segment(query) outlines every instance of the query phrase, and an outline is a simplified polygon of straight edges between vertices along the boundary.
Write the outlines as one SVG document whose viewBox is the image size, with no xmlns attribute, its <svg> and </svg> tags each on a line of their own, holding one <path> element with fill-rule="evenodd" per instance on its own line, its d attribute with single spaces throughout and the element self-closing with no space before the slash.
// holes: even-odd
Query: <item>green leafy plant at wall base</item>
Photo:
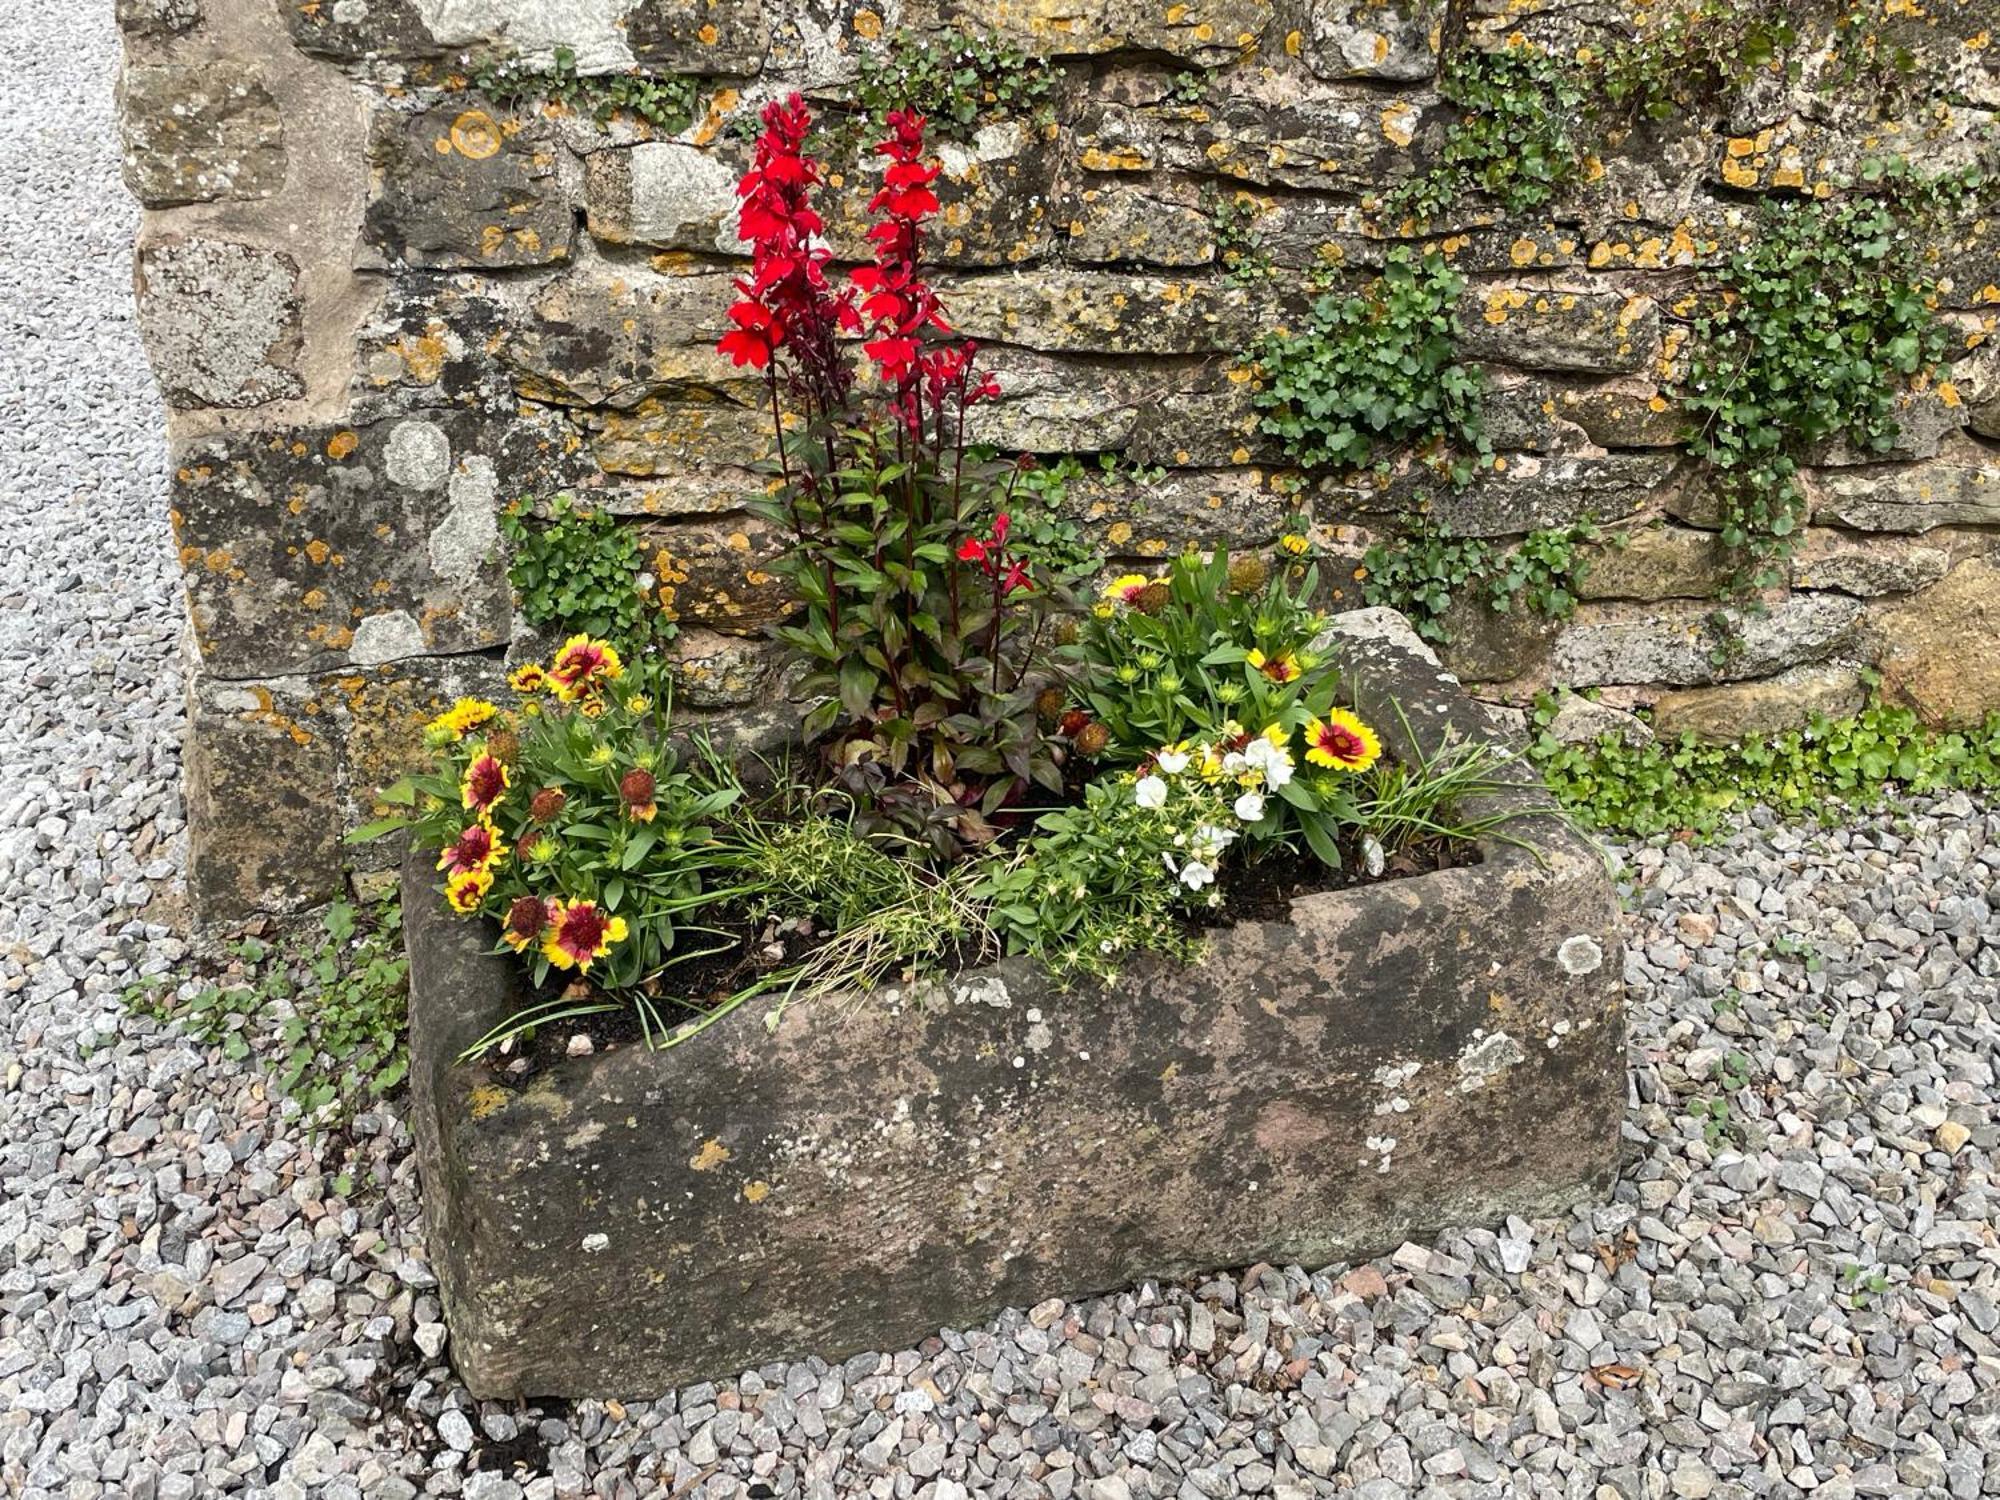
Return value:
<svg viewBox="0 0 2000 1500">
<path fill-rule="evenodd" d="M 1445 619 L 1460 589 L 1480 588 L 1490 609 L 1509 614 L 1517 605 L 1544 619 L 1563 620 L 1574 614 L 1578 587 L 1590 564 L 1582 546 L 1600 541 L 1604 534 L 1587 520 L 1570 527 L 1537 529 L 1510 549 L 1479 538 L 1456 537 L 1437 529 L 1426 529 L 1370 547 L 1363 560 L 1361 587 L 1365 603 L 1393 607 L 1406 615 L 1423 639 L 1449 645 L 1451 638 Z"/>
<path fill-rule="evenodd" d="M 1391 217 L 1408 216 L 1425 223 L 1458 206 L 1475 191 L 1493 197 L 1510 213 L 1541 207 L 1582 171 L 1583 154 L 1572 130 L 1586 103 L 1584 75 L 1571 61 L 1521 45 L 1492 52 L 1462 48 L 1449 54 L 1439 76 L 1439 92 L 1458 109 L 1438 151 L 1423 172 L 1387 194 L 1382 206 Z"/>
<path fill-rule="evenodd" d="M 696 101 L 695 81 L 684 76 L 637 73 L 578 74 L 573 48 L 557 47 L 551 65 L 539 66 L 513 59 L 487 65 L 474 74 L 473 87 L 496 102 L 509 106 L 542 99 L 589 112 L 601 125 L 620 113 L 631 115 L 666 133 L 678 132 L 692 120 Z"/>
<path fill-rule="evenodd" d="M 2000 787 L 2000 713 L 1976 728 L 1953 732 L 1927 729 L 1910 710 L 1874 702 L 1854 717 L 1835 720 L 1817 717 L 1803 729 L 1727 744 L 1704 743 L 1691 736 L 1632 748 L 1609 735 L 1592 744 L 1563 745 L 1547 729 L 1556 705 L 1545 699 L 1536 709 L 1537 735 L 1529 751 L 1552 791 L 1581 821 L 1608 832 L 1642 836 L 1687 831 L 1703 837 L 1724 830 L 1734 813 L 1760 803 L 1788 815 L 1816 815 L 1840 805 L 1865 806 L 1878 802 L 1895 786 L 1916 794 L 1951 789 L 1986 792 Z"/>
</svg>

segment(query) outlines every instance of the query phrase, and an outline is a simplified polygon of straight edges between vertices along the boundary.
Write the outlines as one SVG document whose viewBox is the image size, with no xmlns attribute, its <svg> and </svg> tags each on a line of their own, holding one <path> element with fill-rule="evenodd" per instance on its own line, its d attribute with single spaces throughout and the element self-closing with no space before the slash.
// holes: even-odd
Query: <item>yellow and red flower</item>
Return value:
<svg viewBox="0 0 2000 1500">
<path fill-rule="evenodd" d="M 445 891 L 447 902 L 453 911 L 463 915 L 477 911 L 493 884 L 494 876 L 491 868 L 480 866 L 455 871 L 446 878 Z"/>
<path fill-rule="evenodd" d="M 500 801 L 511 782 L 510 772 L 503 762 L 483 748 L 473 756 L 461 780 L 462 806 L 485 816 Z"/>
<path fill-rule="evenodd" d="M 632 821 L 652 822 L 657 814 L 655 776 L 645 768 L 635 768 L 620 779 L 619 790 L 625 816 Z"/>
<path fill-rule="evenodd" d="M 519 953 L 537 945 L 551 922 L 554 904 L 532 895 L 525 895 L 515 899 L 510 905 L 503 925 L 502 940 L 514 951 Z"/>
<path fill-rule="evenodd" d="M 571 902 L 551 902 L 548 911 L 548 924 L 541 938 L 541 953 L 554 968 L 565 970 L 573 967 L 586 973 L 593 961 L 606 955 L 612 946 L 627 936 L 627 925 L 621 917 L 607 916 L 594 901 L 580 900 Z"/>
<path fill-rule="evenodd" d="M 1137 605 L 1140 597 L 1154 581 L 1142 574 L 1125 574 L 1115 578 L 1103 587 L 1101 597 L 1104 601 L 1115 604 Z"/>
<path fill-rule="evenodd" d="M 571 637 L 557 653 L 549 669 L 548 676 L 560 698 L 572 702 L 589 698 L 604 686 L 621 678 L 624 670 L 621 658 L 615 648 L 605 641 L 593 638 L 586 634 L 578 634 Z"/>
<path fill-rule="evenodd" d="M 500 711 L 497 706 L 485 700 L 471 697 L 459 697 L 450 708 L 430 721 L 425 728 L 425 737 L 435 743 L 456 743 L 468 733 L 496 717 Z"/>
<path fill-rule="evenodd" d="M 548 691 L 550 684 L 549 673 L 538 663 L 530 662 L 517 667 L 508 677 L 509 686 L 518 694 L 530 695 Z"/>
<path fill-rule="evenodd" d="M 1290 652 L 1285 652 L 1274 658 L 1267 658 L 1261 650 L 1253 648 L 1246 657 L 1247 663 L 1273 682 L 1281 685 L 1297 680 L 1302 671 L 1295 656 Z"/>
<path fill-rule="evenodd" d="M 1359 772 L 1372 766 L 1381 755 L 1381 744 L 1376 732 L 1355 715 L 1345 710 L 1332 709 L 1324 723 L 1312 718 L 1305 727 L 1306 757 L 1312 763 L 1340 771 Z"/>
<path fill-rule="evenodd" d="M 490 868 L 505 859 L 506 853 L 492 824 L 482 817 L 464 828 L 453 842 L 441 851 L 437 868 L 457 873 L 465 870 Z"/>
</svg>

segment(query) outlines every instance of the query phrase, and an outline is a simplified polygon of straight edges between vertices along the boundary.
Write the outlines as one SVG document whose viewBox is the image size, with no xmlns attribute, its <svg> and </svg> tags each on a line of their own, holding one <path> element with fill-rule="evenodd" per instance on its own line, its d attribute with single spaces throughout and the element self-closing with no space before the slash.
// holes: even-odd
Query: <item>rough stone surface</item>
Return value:
<svg viewBox="0 0 2000 1500">
<path fill-rule="evenodd" d="M 413 115 L 385 109 L 376 114 L 371 148 L 373 189 L 367 211 L 366 232 L 370 242 L 392 258 L 417 267 L 475 266 L 493 268 L 543 265 L 567 258 L 574 219 L 559 172 L 561 159 L 549 132 L 497 109 L 451 103 Z"/>
<path fill-rule="evenodd" d="M 586 163 L 586 193 L 591 234 L 606 241 L 710 252 L 741 253 L 746 249 L 735 234 L 737 171 L 691 145 L 677 142 L 659 142 L 593 153 Z"/>
<path fill-rule="evenodd" d="M 123 128 L 126 184 L 150 208 L 229 198 L 252 199 L 269 196 L 283 184 L 287 166 L 283 120 L 260 69 L 252 63 L 214 60 L 200 65 L 170 64 L 134 67 L 125 74 Z"/>
<path fill-rule="evenodd" d="M 460 1371 L 482 1396 L 641 1394 L 815 1349 L 839 1358 L 1018 1304 L 1221 1263 L 1330 1259 L 1428 1233 L 1430 1224 L 1540 1211 L 1602 1193 L 1615 1157 L 1622 1027 L 1615 903 L 1600 863 L 1571 833 L 1540 823 L 1534 853 L 1496 845 L 1480 866 L 1294 902 L 1289 922 L 1225 928 L 1200 966 L 1143 965 L 1081 1006 L 1024 963 L 1009 960 L 914 994 L 792 1007 L 773 1031 L 747 1006 L 682 1050 L 627 1048 L 569 1059 L 518 1088 L 451 1059 L 517 1002 L 512 969 L 487 957 L 485 935 L 439 913 L 426 857 L 407 865 L 415 1101 L 445 1307 Z M 1333 647 L 1377 708 L 1394 699 L 1433 749 L 1447 732 L 1485 734 L 1483 713 L 1440 675 L 1397 616 L 1351 615 Z"/>
<path fill-rule="evenodd" d="M 170 402 L 189 407 L 250 407 L 303 394 L 303 382 L 294 368 L 300 331 L 296 264 L 289 255 L 248 245 L 214 240 L 186 240 L 144 247 L 137 260 L 139 320 L 153 368 Z"/>
<path fill-rule="evenodd" d="M 1653 721 L 1658 734 L 1671 740 L 1689 732 L 1704 740 L 1725 742 L 1805 727 L 1818 714 L 1834 720 L 1856 714 L 1867 701 L 1868 691 L 1857 668 L 1840 662 L 1796 667 L 1761 680 L 1665 693 L 1653 703 Z"/>
<path fill-rule="evenodd" d="M 1876 644 L 1884 696 L 1912 705 L 1929 723 L 1956 726 L 1975 724 L 2000 707 L 2000 602 L 2000 566 L 1987 557 L 1975 557 L 1958 564 L 1941 582 L 1905 599 L 1885 601 L 1870 611 L 1865 627 Z"/>
<path fill-rule="evenodd" d="M 1496 285 L 1469 291 L 1459 311 L 1464 331 L 1458 347 L 1470 357 L 1540 369 L 1605 374 L 1625 373 L 1645 368 L 1654 360 L 1660 340 L 1659 311 L 1649 297 L 1583 290 L 1550 289 L 1523 285 Z"/>
<path fill-rule="evenodd" d="M 1942 526 L 1968 524 L 2000 525 L 2000 461 L 1962 453 L 1925 465 L 1851 473 L 1832 473 L 1820 478 L 1812 513 L 1814 521 L 1868 531 L 1921 533 Z"/>
<path fill-rule="evenodd" d="M 1585 606 L 1555 642 L 1551 668 L 1556 680 L 1576 686 L 1658 683 L 1689 686 L 1754 678 L 1796 663 L 1826 659 L 1851 638 L 1862 615 L 1862 603 L 1842 596 L 1801 594 L 1779 601 L 1761 612 L 1738 611 L 1722 623 L 1708 605 L 1676 605 L 1643 612 L 1630 605 Z"/>
</svg>

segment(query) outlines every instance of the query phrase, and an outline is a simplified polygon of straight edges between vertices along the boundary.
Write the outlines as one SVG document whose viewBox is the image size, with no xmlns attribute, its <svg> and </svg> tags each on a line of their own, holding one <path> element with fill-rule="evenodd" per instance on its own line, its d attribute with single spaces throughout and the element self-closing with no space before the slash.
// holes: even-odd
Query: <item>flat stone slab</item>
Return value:
<svg viewBox="0 0 2000 1500">
<path fill-rule="evenodd" d="M 1002 1308 L 1263 1261 L 1321 1266 L 1370 1254 L 1451 1225 L 1551 1213 L 1609 1191 L 1625 1097 L 1620 943 L 1614 889 L 1597 852 L 1555 818 L 1509 824 L 1534 850 L 1495 842 L 1477 865 L 1293 901 L 1289 919 L 1224 927 L 1199 965 L 1139 961 L 1113 986 L 1060 992 L 1030 963 L 1009 959 L 933 989 L 793 1005 L 772 1033 L 755 1003 L 664 1054 L 633 1046 L 561 1061 L 517 1089 L 453 1057 L 522 1002 L 514 963 L 487 954 L 493 935 L 442 912 L 425 858 L 405 868 L 414 1094 L 430 1240 L 459 1371 L 477 1396 L 645 1396 L 777 1360 L 909 1347 L 943 1327 L 977 1325 Z M 1390 611 L 1341 616 L 1336 647 L 1357 697 L 1395 746 L 1408 728 L 1422 742 L 1498 731 Z"/>
</svg>

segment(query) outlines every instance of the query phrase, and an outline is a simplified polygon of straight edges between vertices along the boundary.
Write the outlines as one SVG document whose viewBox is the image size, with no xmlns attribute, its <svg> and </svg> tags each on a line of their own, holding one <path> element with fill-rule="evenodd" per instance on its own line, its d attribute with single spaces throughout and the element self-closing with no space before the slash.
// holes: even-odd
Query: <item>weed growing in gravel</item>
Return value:
<svg viewBox="0 0 2000 1500">
<path fill-rule="evenodd" d="M 344 900 L 325 909 L 318 938 L 271 942 L 249 935 L 230 945 L 231 972 L 184 997 L 170 984 L 132 985 L 123 996 L 128 1012 L 179 1027 L 189 1039 L 218 1048 L 232 1062 L 258 1057 L 272 1069 L 275 1089 L 294 1102 L 314 1130 L 337 1128 L 401 1082 L 409 1065 L 404 1044 L 406 960 L 401 952 L 401 907 L 392 899 L 365 911 Z"/>
</svg>

